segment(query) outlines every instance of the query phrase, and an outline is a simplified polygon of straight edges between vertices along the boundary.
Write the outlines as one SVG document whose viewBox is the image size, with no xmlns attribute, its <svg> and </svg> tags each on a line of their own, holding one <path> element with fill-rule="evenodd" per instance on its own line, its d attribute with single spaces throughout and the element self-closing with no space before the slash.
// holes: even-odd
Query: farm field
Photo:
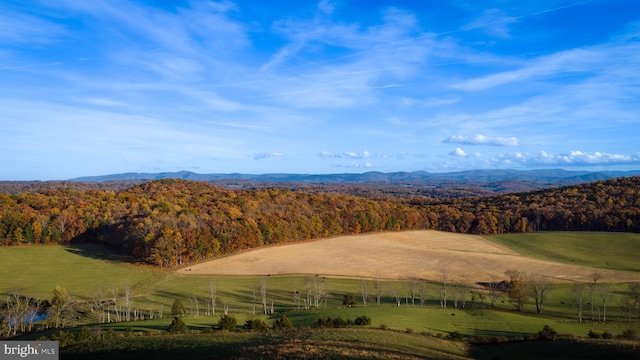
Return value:
<svg viewBox="0 0 640 360">
<path fill-rule="evenodd" d="M 640 266 L 635 262 L 640 236 L 634 235 L 625 237 L 620 243 L 629 244 L 620 249 L 618 255 L 599 251 L 608 245 L 597 245 L 595 252 L 584 246 L 578 247 L 572 252 L 571 245 L 549 247 L 546 242 L 554 241 L 554 235 L 541 234 L 540 242 L 536 242 L 539 234 L 524 236 L 524 240 L 517 241 L 519 235 L 486 237 L 426 230 L 420 231 L 391 232 L 341 237 L 256 249 L 192 265 L 179 270 L 180 274 L 215 274 L 238 275 L 289 274 L 316 274 L 364 278 L 380 277 L 389 279 L 418 278 L 437 281 L 445 274 L 453 280 L 464 280 L 473 282 L 492 281 L 503 278 L 506 271 L 514 269 L 525 273 L 537 275 L 555 282 L 578 281 L 589 281 L 592 270 L 586 266 L 599 266 L 605 281 L 620 282 L 640 280 L 640 274 L 628 271 L 640 271 Z M 561 257 L 562 250 L 566 255 L 573 253 L 579 258 L 590 259 L 573 264 Z M 610 254 L 606 258 L 615 265 L 603 268 L 604 263 L 595 261 L 597 254 Z M 556 242 L 563 242 L 565 235 L 561 233 L 554 233 L 557 238 Z M 600 235 L 591 234 L 590 243 L 597 243 Z M 540 248 L 537 253 L 531 250 L 523 254 L 516 250 Z M 530 242 L 537 245 L 524 246 Z M 571 244 L 580 243 L 575 239 Z"/>
<path fill-rule="evenodd" d="M 574 232 L 550 232 L 546 233 L 504 234 L 484 237 L 498 244 L 506 246 L 525 256 L 538 259 L 561 262 L 571 264 L 607 269 L 640 272 L 640 234 L 630 233 L 596 233 Z"/>
<path fill-rule="evenodd" d="M 316 354 L 346 358 L 400 358 L 494 358 L 508 348 L 514 358 L 527 343 L 484 346 L 444 340 L 449 334 L 456 333 L 466 338 L 489 337 L 528 337 L 548 325 L 558 332 L 583 339 L 564 343 L 575 354 L 591 346 L 601 351 L 604 347 L 584 341 L 589 331 L 618 335 L 630 329 L 640 333 L 640 325 L 635 314 L 631 315 L 622 306 L 629 292 L 628 281 L 640 281 L 640 271 L 620 271 L 629 267 L 627 256 L 634 256 L 636 236 L 626 236 L 618 245 L 627 250 L 622 253 L 604 253 L 605 268 L 587 267 L 582 261 L 555 259 L 557 251 L 566 251 L 567 247 L 547 245 L 544 241 L 564 238 L 564 233 L 535 234 L 528 240 L 544 246 L 545 259 L 535 253 L 535 246 L 520 254 L 515 240 L 451 234 L 433 231 L 409 231 L 333 238 L 248 251 L 176 269 L 165 269 L 134 263 L 100 246 L 86 245 L 71 247 L 51 246 L 0 248 L 0 293 L 7 295 L 16 292 L 40 298 L 50 298 L 54 286 L 66 287 L 75 301 L 88 301 L 99 295 L 108 297 L 114 291 L 122 296 L 125 286 L 133 292 L 133 308 L 145 315 L 145 320 L 100 325 L 95 314 L 76 324 L 73 333 L 86 324 L 103 332 L 111 329 L 120 335 L 134 332 L 134 336 L 78 345 L 64 350 L 67 358 L 82 358 L 88 354 L 93 358 L 135 358 L 140 355 L 127 349 L 135 348 L 159 358 L 175 356 L 179 350 L 195 358 L 206 358 L 211 349 L 238 358 L 253 358 L 268 354 L 283 357 L 277 352 L 287 348 L 291 357 L 299 357 L 301 348 Z M 522 312 L 517 312 L 504 293 L 492 310 L 487 299 L 471 298 L 471 293 L 480 290 L 479 281 L 500 281 L 508 278 L 504 272 L 510 269 L 545 274 L 555 285 L 547 297 L 543 313 L 538 315 L 532 300 L 525 304 Z M 186 310 L 185 323 L 196 333 L 215 326 L 226 303 L 230 314 L 238 319 L 238 328 L 248 319 L 262 319 L 270 325 L 285 314 L 298 330 L 287 335 L 234 333 L 223 334 L 163 335 L 171 321 L 170 308 L 175 299 L 183 300 Z M 596 268 L 611 285 L 607 322 L 597 321 L 601 310 L 593 314 L 585 307 L 585 322 L 577 322 L 572 287 L 575 280 L 590 283 L 589 276 Z M 326 299 L 322 306 L 306 309 L 294 303 L 294 291 L 303 291 L 308 282 L 320 280 L 327 288 Z M 365 314 L 372 319 L 371 327 L 362 329 L 317 330 L 309 328 L 321 317 L 352 319 Z M 453 290 L 460 281 L 471 285 L 464 309 L 453 309 Z M 421 279 L 426 301 L 413 304 L 407 293 L 409 278 Z M 266 284 L 268 301 L 274 308 L 274 314 L 263 316 L 257 287 L 262 280 Z M 216 285 L 218 305 L 214 316 L 204 314 L 211 284 Z M 447 310 L 440 307 L 443 271 L 446 271 L 450 293 Z M 605 238 L 611 234 L 587 233 L 566 241 Z M 628 346 L 618 346 L 621 358 L 634 353 L 637 341 Z M 381 306 L 375 305 L 373 288 L 376 281 L 381 283 Z M 357 304 L 351 307 L 342 305 L 344 294 L 353 294 Z M 589 249 L 577 248 L 572 257 L 588 259 Z M 55 332 L 50 330 L 43 333 L 32 333 L 23 338 L 34 339 Z M 364 306 L 361 293 L 363 286 L 367 287 L 369 302 Z M 399 307 L 394 294 L 402 293 Z"/>
</svg>

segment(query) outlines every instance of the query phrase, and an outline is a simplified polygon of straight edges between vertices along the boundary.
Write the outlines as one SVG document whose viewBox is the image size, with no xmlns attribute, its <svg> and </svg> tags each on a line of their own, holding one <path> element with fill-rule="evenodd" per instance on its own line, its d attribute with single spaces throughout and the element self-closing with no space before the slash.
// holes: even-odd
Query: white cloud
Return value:
<svg viewBox="0 0 640 360">
<path fill-rule="evenodd" d="M 335 9 L 335 5 L 332 1 L 328 0 L 321 0 L 317 5 L 320 12 L 326 15 L 331 15 Z"/>
<path fill-rule="evenodd" d="M 333 167 L 346 168 L 352 168 L 356 169 L 361 168 L 371 168 L 373 167 L 372 163 L 368 162 L 363 163 L 359 163 L 351 162 L 353 163 L 337 164 L 333 165 Z"/>
<path fill-rule="evenodd" d="M 635 164 L 640 164 L 640 154 L 633 154 L 629 155 L 600 152 L 592 152 L 574 151 L 564 154 L 553 154 L 546 151 L 541 151 L 537 154 L 521 153 L 520 152 L 500 154 L 489 161 L 497 165 L 504 164 L 510 165 L 517 164 L 525 166 L 559 166 L 604 165 Z"/>
<path fill-rule="evenodd" d="M 277 158 L 282 157 L 285 155 L 282 153 L 277 152 L 273 152 L 271 153 L 258 153 L 252 154 L 252 156 L 251 157 L 256 160 L 261 160 L 269 158 Z"/>
<path fill-rule="evenodd" d="M 471 145 L 480 145 L 503 146 L 516 146 L 520 145 L 519 140 L 515 137 L 488 137 L 477 133 L 474 137 L 464 136 L 452 136 L 444 140 L 443 142 L 448 143 L 457 143 Z"/>
<path fill-rule="evenodd" d="M 344 157 L 356 159 L 361 159 L 366 158 L 370 156 L 370 153 L 366 150 L 359 153 L 357 152 L 344 152 L 343 155 Z"/>
<path fill-rule="evenodd" d="M 456 150 L 450 152 L 449 155 L 459 157 L 467 157 L 467 155 L 464 150 L 458 147 L 458 148 L 454 149 Z"/>
<path fill-rule="evenodd" d="M 334 154 L 327 151 L 323 151 L 317 154 L 321 157 L 324 158 L 341 158 L 360 159 L 364 159 L 370 157 L 371 155 L 369 151 L 363 150 L 365 151 L 360 152 L 348 151 L 341 154 Z"/>
</svg>

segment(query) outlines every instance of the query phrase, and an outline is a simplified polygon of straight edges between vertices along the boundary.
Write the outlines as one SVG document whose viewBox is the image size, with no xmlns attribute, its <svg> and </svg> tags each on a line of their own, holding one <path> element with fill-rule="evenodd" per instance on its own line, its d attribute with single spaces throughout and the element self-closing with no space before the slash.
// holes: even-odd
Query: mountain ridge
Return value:
<svg viewBox="0 0 640 360">
<path fill-rule="evenodd" d="M 126 173 L 79 177 L 67 180 L 77 182 L 96 182 L 119 181 L 148 181 L 164 179 L 178 179 L 198 181 L 241 180 L 249 181 L 268 182 L 334 183 L 383 183 L 406 182 L 445 182 L 449 181 L 462 183 L 477 182 L 489 182 L 516 181 L 555 184 L 568 184 L 604 180 L 614 178 L 640 175 L 640 170 L 620 171 L 572 171 L 559 169 L 537 170 L 519 170 L 508 169 L 504 170 L 472 170 L 443 173 L 433 173 L 425 171 L 400 172 L 381 172 L 373 171 L 361 173 L 306 174 L 284 173 L 247 174 L 237 173 L 217 173 L 203 174 L 187 171 L 148 173 Z"/>
</svg>

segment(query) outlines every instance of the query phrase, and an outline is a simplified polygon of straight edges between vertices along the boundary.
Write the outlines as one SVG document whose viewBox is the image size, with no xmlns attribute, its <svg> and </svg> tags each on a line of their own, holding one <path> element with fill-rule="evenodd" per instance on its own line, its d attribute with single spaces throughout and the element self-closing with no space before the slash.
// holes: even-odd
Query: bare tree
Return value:
<svg viewBox="0 0 640 360">
<path fill-rule="evenodd" d="M 211 309 L 211 315 L 215 315 L 215 311 L 217 296 L 217 287 L 215 281 L 210 281 L 209 284 L 209 298 Z"/>
<path fill-rule="evenodd" d="M 103 323 L 107 322 L 107 315 L 109 311 L 109 307 L 113 304 L 109 299 L 105 299 L 105 295 L 103 294 L 102 290 L 98 290 L 98 292 L 94 296 L 91 301 L 91 312 L 97 314 L 98 320 L 99 323 Z"/>
<path fill-rule="evenodd" d="M 194 316 L 199 316 L 199 308 L 197 295 L 196 297 L 195 295 L 190 298 L 191 311 L 191 315 Z"/>
<path fill-rule="evenodd" d="M 298 292 L 297 286 L 294 285 L 293 292 L 293 298 L 294 304 L 296 307 L 296 309 L 300 309 L 301 301 L 301 295 L 299 290 Z M 254 312 L 255 314 L 255 309 Z"/>
<path fill-rule="evenodd" d="M 583 303 L 585 288 L 584 284 L 580 283 L 577 284 L 573 286 L 574 302 L 574 308 L 576 309 L 578 317 L 578 321 L 581 322 L 583 321 Z"/>
<path fill-rule="evenodd" d="M 31 332 L 33 328 L 33 323 L 39 312 L 43 303 L 43 301 L 39 299 L 30 299 L 29 302 L 31 305 L 31 307 L 28 313 L 27 322 L 29 326 L 27 331 Z"/>
<path fill-rule="evenodd" d="M 268 314 L 267 301 L 267 287 L 266 278 L 262 277 L 259 282 L 258 286 L 259 292 L 260 290 L 261 301 L 263 309 L 263 314 Z"/>
<path fill-rule="evenodd" d="M 426 297 L 426 283 L 424 280 L 420 280 L 419 282 L 418 289 L 418 293 L 420 305 L 421 307 L 425 305 Z"/>
<path fill-rule="evenodd" d="M 116 322 L 120 322 L 121 321 L 120 314 L 120 307 L 118 301 L 119 299 L 118 294 L 118 290 L 116 289 L 112 289 L 111 291 L 112 295 L 112 299 L 111 303 L 113 306 L 113 310 L 115 317 L 114 321 Z M 110 313 L 108 313 L 108 321 L 110 324 L 111 320 Z"/>
<path fill-rule="evenodd" d="M 15 336 L 19 332 L 25 332 L 27 319 L 31 307 L 30 306 L 31 298 L 23 296 L 16 292 L 8 296 L 6 304 L 8 315 L 10 333 Z"/>
<path fill-rule="evenodd" d="M 411 306 L 414 307 L 415 305 L 415 300 L 417 296 L 417 294 L 418 288 L 417 290 L 418 285 L 415 279 L 408 279 L 407 282 L 409 293 L 411 300 Z"/>
<path fill-rule="evenodd" d="M 530 281 L 530 286 L 531 294 L 535 301 L 536 306 L 536 310 L 538 314 L 542 313 L 543 309 L 543 305 L 545 301 L 549 291 L 552 289 L 552 285 L 548 282 L 544 281 L 540 276 L 534 278 L 534 279 Z"/>
<path fill-rule="evenodd" d="M 394 284 L 391 289 L 392 294 L 395 300 L 396 305 L 398 308 L 401 304 L 402 296 L 398 289 L 397 284 Z"/>
<path fill-rule="evenodd" d="M 440 294 L 440 305 L 443 309 L 447 307 L 447 292 L 448 276 L 448 272 L 446 271 L 442 271 L 441 276 L 441 280 L 442 288 Z"/>
<path fill-rule="evenodd" d="M 489 296 L 490 303 L 492 308 L 496 308 L 497 301 L 501 298 L 501 293 L 499 283 L 495 281 L 493 281 L 488 284 L 489 290 L 488 294 Z"/>
<path fill-rule="evenodd" d="M 369 291 L 368 284 L 366 280 L 362 280 L 360 283 L 360 292 L 362 297 L 363 305 L 364 306 L 366 307 L 368 298 Z"/>
<path fill-rule="evenodd" d="M 592 280 L 592 282 L 590 286 L 590 300 L 592 321 L 595 321 L 595 296 L 594 296 L 596 285 L 597 287 L 597 282 L 602 278 L 602 274 L 598 271 L 596 270 L 591 273 L 590 276 Z"/>
<path fill-rule="evenodd" d="M 131 290 L 129 286 L 125 287 L 124 296 L 124 303 L 125 311 L 124 315 L 125 321 L 131 321 L 131 306 L 133 295 Z"/>
<path fill-rule="evenodd" d="M 469 291 L 469 285 L 464 282 L 456 282 L 453 287 L 453 296 L 454 308 L 465 308 L 466 302 L 466 297 Z"/>
<path fill-rule="evenodd" d="M 609 284 L 605 283 L 601 283 L 598 287 L 598 291 L 600 296 L 600 298 L 602 301 L 602 321 L 606 322 L 606 313 L 608 305 L 608 301 L 610 293 L 610 288 Z"/>
<path fill-rule="evenodd" d="M 326 287 L 326 279 L 314 278 L 312 282 L 313 294 L 314 306 L 318 309 L 324 300 L 326 305 L 326 297 L 328 294 Z"/>
<path fill-rule="evenodd" d="M 376 276 L 374 279 L 373 284 L 374 292 L 376 300 L 376 305 L 379 306 L 381 305 L 381 300 L 383 291 L 382 288 L 382 284 L 379 278 Z"/>
</svg>

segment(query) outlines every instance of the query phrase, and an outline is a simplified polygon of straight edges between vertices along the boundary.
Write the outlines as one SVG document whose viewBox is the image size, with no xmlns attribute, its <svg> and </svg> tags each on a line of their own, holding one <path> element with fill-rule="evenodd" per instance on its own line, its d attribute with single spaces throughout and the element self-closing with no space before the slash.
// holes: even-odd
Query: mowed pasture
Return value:
<svg viewBox="0 0 640 360">
<path fill-rule="evenodd" d="M 593 250 L 577 245 L 582 238 L 595 244 L 600 234 L 584 234 L 562 247 L 548 245 L 548 241 L 536 240 L 556 237 L 563 241 L 562 233 L 512 235 L 503 239 L 499 236 L 486 238 L 481 236 L 425 230 L 419 231 L 391 232 L 339 237 L 299 243 L 260 248 L 192 265 L 178 270 L 181 275 L 270 275 L 301 274 L 340 277 L 398 279 L 412 278 L 439 281 L 445 277 L 451 281 L 486 282 L 504 279 L 507 271 L 514 270 L 556 282 L 591 281 L 590 277 L 597 265 L 603 281 L 614 282 L 640 281 L 640 266 L 632 267 L 632 263 L 637 263 L 636 251 L 627 251 L 623 248 L 615 253 L 608 252 L 604 263 L 593 261 L 581 261 L 571 264 L 572 257 L 596 259 L 606 245 L 599 245 Z M 632 249 L 637 249 L 636 244 L 640 244 L 640 236 L 626 234 L 621 243 Z M 520 235 L 531 243 L 524 254 L 513 249 L 524 249 L 524 241 L 516 242 Z M 572 256 L 571 248 L 572 244 L 576 248 Z"/>
<path fill-rule="evenodd" d="M 119 335 L 112 339 L 80 344 L 63 350 L 64 358 L 172 358 L 183 355 L 193 358 L 209 358 L 212 352 L 239 358 L 301 358 L 314 353 L 319 358 L 430 358 L 503 358 L 507 350 L 512 358 L 546 358 L 539 351 L 567 352 L 565 358 L 584 358 L 584 354 L 617 352 L 616 358 L 634 358 L 638 343 L 600 342 L 583 344 L 590 330 L 617 335 L 631 329 L 640 333 L 637 313 L 630 313 L 622 306 L 628 298 L 630 281 L 640 281 L 640 271 L 626 270 L 640 235 L 625 235 L 621 253 L 603 252 L 604 267 L 579 266 L 575 259 L 586 257 L 593 250 L 577 247 L 570 259 L 544 260 L 532 246 L 527 252 L 516 252 L 507 238 L 501 245 L 484 237 L 452 234 L 433 231 L 410 231 L 340 237 L 258 249 L 195 264 L 179 269 L 164 269 L 131 262 L 100 246 L 86 245 L 71 247 L 52 246 L 0 248 L 0 294 L 7 295 L 14 292 L 49 299 L 54 286 L 59 285 L 68 289 L 72 299 L 86 302 L 96 295 L 109 298 L 114 290 L 123 296 L 125 286 L 133 291 L 133 307 L 146 316 L 143 321 L 99 324 L 97 316 L 88 312 L 72 331 L 76 333 L 83 324 L 97 331 L 114 331 Z M 546 276 L 557 283 L 548 295 L 543 314 L 537 314 L 531 299 L 520 313 L 503 293 L 495 309 L 468 294 L 465 309 L 453 309 L 452 292 L 445 310 L 439 305 L 443 274 L 447 274 L 451 292 L 457 282 L 500 281 L 508 278 L 504 272 L 511 269 Z M 171 319 L 169 315 L 171 305 L 178 298 L 186 307 L 185 322 L 194 333 L 216 326 L 225 303 L 238 322 L 238 330 L 247 319 L 261 319 L 271 325 L 285 314 L 296 328 L 294 332 L 261 334 L 237 332 L 207 334 L 165 335 Z M 599 270 L 605 280 L 611 282 L 607 322 L 600 321 L 600 303 L 596 294 L 595 321 L 588 307 L 584 308 L 585 322 L 577 322 L 572 279 L 591 284 L 590 273 Z M 577 341 L 562 342 L 562 349 L 556 348 L 561 342 L 521 342 L 478 346 L 441 339 L 455 333 L 471 339 L 482 337 L 525 337 L 540 331 L 547 324 L 560 333 L 580 337 Z M 294 303 L 294 291 L 304 291 L 306 282 L 326 280 L 327 298 L 322 307 L 306 309 Z M 361 314 L 372 318 L 371 328 L 309 329 L 318 318 L 353 319 Z M 424 279 L 426 302 L 413 305 L 407 294 L 408 277 Z M 276 309 L 273 314 L 262 314 L 258 284 L 266 280 L 268 303 Z M 215 316 L 205 314 L 211 283 L 216 285 L 218 303 Z M 554 253 L 577 245 L 552 246 L 541 242 L 546 257 L 554 259 Z M 382 299 L 380 306 L 375 305 L 373 285 L 381 279 Z M 614 234 L 585 234 L 566 241 L 605 238 Z M 343 295 L 351 293 L 358 302 L 352 307 L 342 306 Z M 34 339 L 55 332 L 51 330 L 24 335 L 23 339 Z M 368 287 L 369 303 L 364 306 L 361 293 L 363 285 Z M 404 293 L 400 306 L 395 305 L 395 291 Z M 531 242 L 550 233 L 529 235 Z M 196 298 L 200 314 L 193 312 Z M 265 262 L 255 254 L 269 258 L 270 262 Z M 585 305 L 589 300 L 589 293 L 584 293 Z M 165 316 L 158 317 L 163 308 Z"/>
</svg>

